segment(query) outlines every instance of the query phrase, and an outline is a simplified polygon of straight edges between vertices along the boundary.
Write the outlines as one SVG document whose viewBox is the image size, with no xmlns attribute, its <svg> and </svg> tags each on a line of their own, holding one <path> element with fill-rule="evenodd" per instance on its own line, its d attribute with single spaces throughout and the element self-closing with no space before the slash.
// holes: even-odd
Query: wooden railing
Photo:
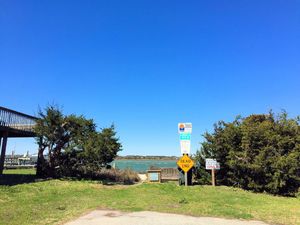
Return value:
<svg viewBox="0 0 300 225">
<path fill-rule="evenodd" d="M 179 176 L 179 173 L 177 168 L 161 168 L 161 179 L 164 180 L 178 180 Z"/>
</svg>

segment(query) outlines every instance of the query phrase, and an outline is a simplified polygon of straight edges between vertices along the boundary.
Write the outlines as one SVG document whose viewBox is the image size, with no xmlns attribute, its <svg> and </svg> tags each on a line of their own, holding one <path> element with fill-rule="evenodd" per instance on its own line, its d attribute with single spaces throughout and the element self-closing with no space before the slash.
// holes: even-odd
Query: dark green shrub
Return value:
<svg viewBox="0 0 300 225">
<path fill-rule="evenodd" d="M 219 184 L 239 187 L 258 192 L 267 192 L 272 194 L 287 195 L 295 195 L 300 187 L 300 132 L 299 119 L 288 119 L 285 111 L 276 118 L 272 113 L 265 115 L 254 115 L 244 118 L 238 117 L 232 122 L 228 123 L 221 121 L 215 124 L 213 133 L 204 133 L 205 140 L 202 144 L 201 149 L 197 152 L 195 157 L 197 161 L 201 166 L 196 173 L 197 180 L 202 183 L 208 183 L 210 180 L 210 171 L 205 171 L 205 158 L 216 158 L 220 163 L 221 169 L 217 174 L 217 179 Z"/>
</svg>

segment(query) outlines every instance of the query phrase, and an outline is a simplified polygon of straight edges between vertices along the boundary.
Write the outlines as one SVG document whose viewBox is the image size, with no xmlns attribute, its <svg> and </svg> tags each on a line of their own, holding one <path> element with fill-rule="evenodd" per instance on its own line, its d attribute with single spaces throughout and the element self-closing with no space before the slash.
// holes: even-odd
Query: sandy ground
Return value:
<svg viewBox="0 0 300 225">
<path fill-rule="evenodd" d="M 137 212 L 128 213 L 124 212 L 108 210 L 97 210 L 92 212 L 75 220 L 67 223 L 64 225 L 209 225 L 267 225 L 266 223 L 255 221 L 236 220 L 228 219 L 205 217 L 196 217 L 181 215 L 164 213 L 150 212 L 149 211 Z"/>
<path fill-rule="evenodd" d="M 142 182 L 146 181 L 147 179 L 147 175 L 145 174 L 138 174 L 138 175 Z"/>
</svg>

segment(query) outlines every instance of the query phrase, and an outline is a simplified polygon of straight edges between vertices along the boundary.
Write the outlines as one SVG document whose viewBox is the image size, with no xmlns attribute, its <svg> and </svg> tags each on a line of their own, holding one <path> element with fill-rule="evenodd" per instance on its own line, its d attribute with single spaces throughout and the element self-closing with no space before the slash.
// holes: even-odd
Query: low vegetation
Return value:
<svg viewBox="0 0 300 225">
<path fill-rule="evenodd" d="M 139 177 L 138 173 L 130 169 L 121 170 L 117 169 L 109 169 L 103 168 L 93 172 L 91 176 L 85 177 L 61 177 L 65 179 L 79 180 L 83 179 L 88 180 L 97 180 L 103 183 L 108 184 L 122 184 L 129 185 L 134 184 L 140 181 L 140 177 Z M 29 183 L 37 181 L 43 181 L 46 179 L 42 179 L 36 176 L 36 169 L 8 169 L 3 172 L 6 174 L 0 175 L 0 185 L 13 185 L 25 183 Z"/>
<path fill-rule="evenodd" d="M 211 216 L 252 220 L 259 220 L 274 224 L 295 225 L 300 224 L 300 198 L 280 197 L 264 194 L 257 194 L 236 188 L 221 186 L 216 187 L 206 186 L 197 186 L 187 187 L 179 186 L 174 183 L 131 185 L 106 185 L 99 181 L 52 179 L 39 182 L 35 182 L 10 186 L 0 185 L 0 225 L 10 225 L 59 224 L 75 218 L 91 210 L 105 208 L 126 211 L 141 211 L 145 210 L 185 214 L 196 216 Z"/>
<path fill-rule="evenodd" d="M 103 169 L 98 172 L 98 173 L 94 174 L 97 176 L 94 178 L 104 181 L 126 184 L 133 184 L 140 181 L 140 179 L 138 175 L 135 171 L 128 169 L 123 170 L 115 169 Z"/>
</svg>

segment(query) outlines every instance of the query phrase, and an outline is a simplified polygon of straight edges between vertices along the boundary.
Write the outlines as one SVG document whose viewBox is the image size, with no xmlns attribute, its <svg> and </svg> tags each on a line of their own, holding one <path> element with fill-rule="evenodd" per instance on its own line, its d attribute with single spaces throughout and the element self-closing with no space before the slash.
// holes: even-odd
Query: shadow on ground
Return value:
<svg viewBox="0 0 300 225">
<path fill-rule="evenodd" d="M 37 177 L 36 175 L 30 174 L 3 174 L 1 175 L 0 176 L 0 185 L 5 185 L 10 186 L 28 183 L 38 182 L 48 180 L 53 178 L 46 178 L 42 179 Z M 58 178 L 58 179 L 66 181 L 78 181 L 82 180 L 87 181 L 95 181 L 107 186 L 124 185 L 132 185 L 136 183 L 126 182 L 117 182 L 106 180 L 94 179 L 82 178 L 66 177 L 64 178 Z"/>
<path fill-rule="evenodd" d="M 0 176 L 0 185 L 6 185 L 10 186 L 27 183 L 32 183 L 40 180 L 38 179 L 37 179 L 36 175 L 26 174 L 3 174 L 1 175 Z"/>
</svg>

